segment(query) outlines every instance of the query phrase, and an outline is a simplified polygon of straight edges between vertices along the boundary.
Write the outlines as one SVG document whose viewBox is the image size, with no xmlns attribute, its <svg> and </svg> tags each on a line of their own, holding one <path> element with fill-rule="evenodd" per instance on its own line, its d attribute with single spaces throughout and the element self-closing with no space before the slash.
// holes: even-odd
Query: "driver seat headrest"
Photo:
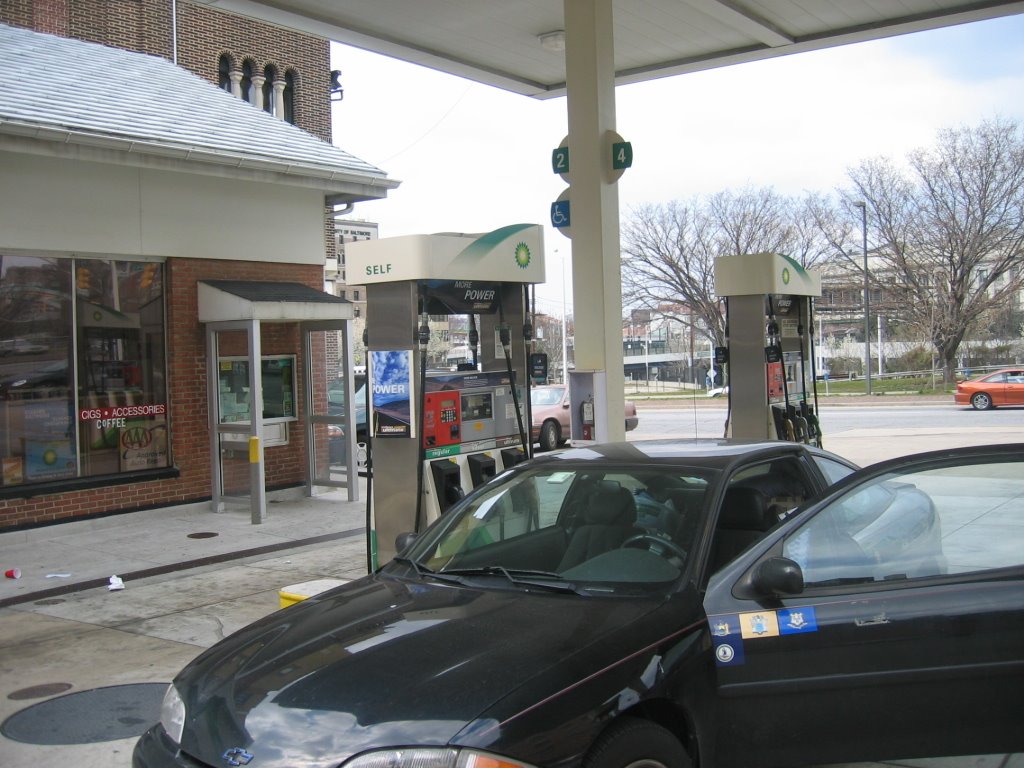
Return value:
<svg viewBox="0 0 1024 768">
<path fill-rule="evenodd" d="M 604 480 L 599 482 L 591 493 L 588 503 L 583 515 L 585 524 L 598 525 L 631 526 L 636 523 L 636 507 L 632 493 L 623 487 L 616 481 L 610 481 Z"/>
</svg>

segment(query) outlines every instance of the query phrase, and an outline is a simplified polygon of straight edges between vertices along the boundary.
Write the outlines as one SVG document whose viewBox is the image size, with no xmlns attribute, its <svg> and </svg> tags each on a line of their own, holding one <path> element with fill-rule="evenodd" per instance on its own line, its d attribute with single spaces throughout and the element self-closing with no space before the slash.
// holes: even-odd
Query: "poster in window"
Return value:
<svg viewBox="0 0 1024 768">
<path fill-rule="evenodd" d="M 28 480 L 39 481 L 74 477 L 77 472 L 77 459 L 72 441 L 67 439 L 24 439 L 24 464 L 25 476 Z"/>
<path fill-rule="evenodd" d="M 168 463 L 168 451 L 167 426 L 165 421 L 149 419 L 129 419 L 120 431 L 121 471 L 131 471 L 166 467 Z"/>
<path fill-rule="evenodd" d="M 25 433 L 34 436 L 24 438 L 24 478 L 33 481 L 60 479 L 77 476 L 77 452 L 69 435 L 73 432 L 69 400 L 59 399 L 30 401 L 25 404 L 23 414 Z"/>
<path fill-rule="evenodd" d="M 412 394 L 412 350 L 391 350 L 387 351 L 369 351 L 370 375 L 372 399 L 372 421 L 373 437 L 378 438 L 400 437 L 405 438 L 415 437 L 415 412 Z"/>
</svg>

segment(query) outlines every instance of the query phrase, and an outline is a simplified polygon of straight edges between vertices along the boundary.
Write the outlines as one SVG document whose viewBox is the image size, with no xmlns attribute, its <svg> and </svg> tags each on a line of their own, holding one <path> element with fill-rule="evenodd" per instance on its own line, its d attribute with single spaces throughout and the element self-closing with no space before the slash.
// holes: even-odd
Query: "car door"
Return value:
<svg viewBox="0 0 1024 768">
<path fill-rule="evenodd" d="M 1017 369 L 1007 371 L 1006 383 L 1004 387 L 1004 405 L 1024 405 L 1024 369 Z"/>
<path fill-rule="evenodd" d="M 819 502 L 804 509 L 711 579 L 704 599 L 715 656 L 718 699 L 717 745 L 721 764 L 768 765 L 839 762 L 1024 751 L 1024 557 L 1024 444 L 933 453 L 886 462 L 853 474 Z"/>
</svg>

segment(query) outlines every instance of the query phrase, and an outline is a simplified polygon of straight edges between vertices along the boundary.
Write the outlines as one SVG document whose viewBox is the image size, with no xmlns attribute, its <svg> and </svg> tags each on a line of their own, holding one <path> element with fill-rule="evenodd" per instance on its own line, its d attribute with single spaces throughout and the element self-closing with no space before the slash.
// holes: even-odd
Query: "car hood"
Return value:
<svg viewBox="0 0 1024 768">
<path fill-rule="evenodd" d="M 528 679 L 538 681 L 537 699 L 550 694 L 556 683 L 545 680 L 544 673 L 613 630 L 622 630 L 652 608 L 652 602 L 500 590 L 485 590 L 373 576 L 277 612 L 212 647 L 188 666 L 174 682 L 186 703 L 187 719 L 181 747 L 193 757 L 218 766 L 226 749 L 243 748 L 253 756 L 250 766 L 335 765 L 355 753 L 379 747 L 416 744 L 443 745 Z"/>
</svg>

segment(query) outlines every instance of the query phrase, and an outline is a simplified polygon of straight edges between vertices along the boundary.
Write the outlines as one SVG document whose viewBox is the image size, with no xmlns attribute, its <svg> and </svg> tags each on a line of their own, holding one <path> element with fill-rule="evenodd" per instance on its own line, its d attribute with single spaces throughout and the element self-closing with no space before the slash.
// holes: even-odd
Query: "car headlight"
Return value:
<svg viewBox="0 0 1024 768">
<path fill-rule="evenodd" d="M 183 731 L 185 719 L 185 708 L 183 700 L 173 683 L 168 686 L 162 702 L 161 709 L 160 723 L 170 738 L 176 743 L 180 743 Z"/>
<path fill-rule="evenodd" d="M 344 768 L 533 768 L 527 764 L 495 755 L 473 750 L 446 748 L 402 748 L 370 752 L 357 756 L 345 763 Z"/>
</svg>

